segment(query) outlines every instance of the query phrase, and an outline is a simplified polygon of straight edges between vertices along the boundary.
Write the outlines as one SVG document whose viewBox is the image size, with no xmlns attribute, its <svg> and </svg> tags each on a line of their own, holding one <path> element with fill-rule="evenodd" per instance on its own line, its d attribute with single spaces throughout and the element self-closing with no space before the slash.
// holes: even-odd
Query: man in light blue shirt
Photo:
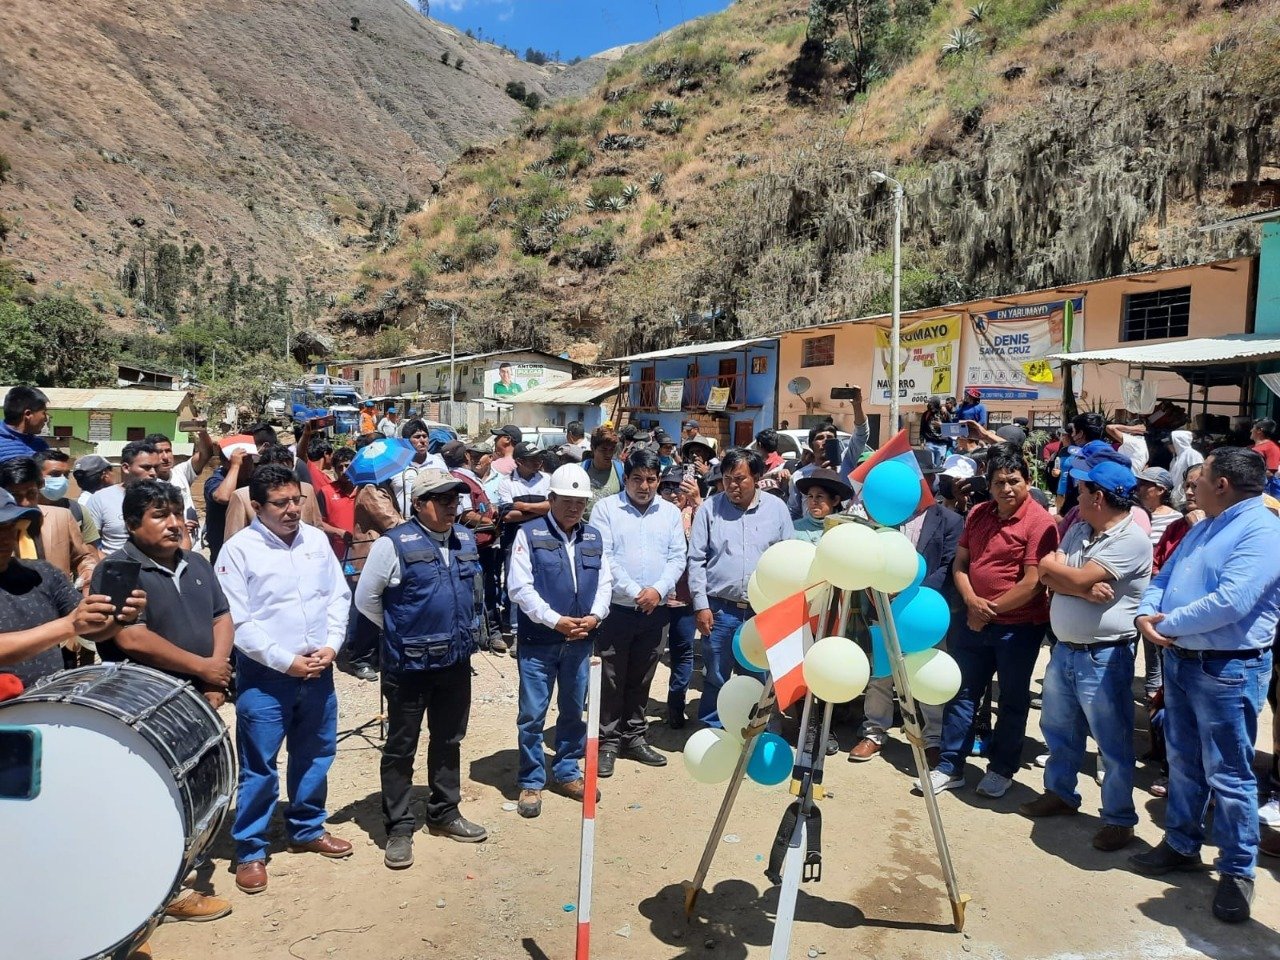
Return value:
<svg viewBox="0 0 1280 960">
<path fill-rule="evenodd" d="M 687 550 L 680 509 L 656 495 L 661 474 L 660 456 L 649 447 L 631 451 L 624 464 L 624 490 L 596 502 L 591 523 L 599 530 L 613 575 L 610 615 L 601 626 L 596 648 L 602 660 L 599 776 L 611 777 L 618 755 L 651 766 L 665 766 L 667 758 L 647 744 L 645 711 L 652 679 L 660 658 L 669 612 L 666 601 L 685 569 Z"/>
<path fill-rule="evenodd" d="M 1256 451 L 1224 446 L 1209 456 L 1195 486 L 1197 504 L 1209 517 L 1190 530 L 1144 594 L 1135 623 L 1142 637 L 1164 648 L 1165 728 L 1170 772 L 1165 837 L 1153 851 L 1129 858 L 1135 870 L 1152 875 L 1201 867 L 1200 848 L 1205 838 L 1204 821 L 1211 793 L 1215 801 L 1214 828 L 1220 882 L 1213 903 L 1213 914 L 1227 923 L 1249 919 L 1259 839 L 1257 784 L 1252 768 L 1258 721 L 1272 669 L 1272 648 L 1280 606 L 1280 550 L 1280 521 L 1265 508 L 1261 497 L 1267 478 L 1265 462 Z"/>
<path fill-rule="evenodd" d="M 698 711 L 700 721 L 719 729 L 721 725 L 716 708 L 719 690 L 730 676 L 734 662 L 732 639 L 738 627 L 753 615 L 747 596 L 747 584 L 762 553 L 775 543 L 794 537 L 794 527 L 787 505 L 778 497 L 758 491 L 757 484 L 764 472 L 764 460 L 758 453 L 735 447 L 725 453 L 721 463 L 725 491 L 710 498 L 695 514 L 690 536 L 688 568 L 689 582 L 698 630 L 703 638 L 704 685 Z"/>
</svg>

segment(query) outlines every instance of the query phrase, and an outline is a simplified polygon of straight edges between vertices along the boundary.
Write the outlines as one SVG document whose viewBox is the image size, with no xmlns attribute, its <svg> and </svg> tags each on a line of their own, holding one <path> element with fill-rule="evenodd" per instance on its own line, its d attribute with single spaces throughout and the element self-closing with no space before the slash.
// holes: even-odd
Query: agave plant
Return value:
<svg viewBox="0 0 1280 960">
<path fill-rule="evenodd" d="M 941 48 L 941 55 L 945 58 L 953 56 L 961 56 L 977 48 L 981 43 L 983 38 L 975 29 L 965 26 L 955 28 L 949 33 L 948 38 Z"/>
<path fill-rule="evenodd" d="M 664 99 L 656 102 L 651 105 L 646 112 L 647 115 L 653 117 L 670 117 L 674 115 L 677 109 L 674 101 L 668 99 Z"/>
<path fill-rule="evenodd" d="M 604 200 L 603 205 L 605 209 L 615 212 L 619 212 L 625 209 L 626 205 L 626 201 L 620 196 L 611 196 Z"/>
<path fill-rule="evenodd" d="M 645 129 L 652 129 L 654 126 L 654 117 L 646 113 L 641 120 L 641 126 Z"/>
<path fill-rule="evenodd" d="M 589 196 L 585 199 L 584 206 L 588 212 L 597 212 L 601 209 L 601 205 L 594 198 Z"/>
<path fill-rule="evenodd" d="M 982 22 L 985 17 L 988 10 L 988 3 L 984 0 L 978 0 L 980 1 L 968 9 L 968 22 L 973 23 Z"/>
<path fill-rule="evenodd" d="M 640 197 L 641 193 L 640 189 L 637 185 L 629 184 L 622 189 L 621 198 L 625 204 L 630 204 L 634 202 Z"/>
<path fill-rule="evenodd" d="M 647 186 L 650 193 L 656 194 L 660 193 L 664 185 L 665 179 L 665 174 L 661 172 L 657 172 L 650 176 L 647 182 Z"/>
</svg>

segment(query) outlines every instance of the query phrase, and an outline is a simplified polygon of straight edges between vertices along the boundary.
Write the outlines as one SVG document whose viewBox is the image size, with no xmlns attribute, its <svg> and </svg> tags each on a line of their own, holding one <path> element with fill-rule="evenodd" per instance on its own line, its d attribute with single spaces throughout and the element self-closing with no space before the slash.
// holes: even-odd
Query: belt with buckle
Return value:
<svg viewBox="0 0 1280 960">
<path fill-rule="evenodd" d="M 1091 643 L 1081 643 L 1059 640 L 1058 642 L 1069 649 L 1076 651 L 1087 652 L 1096 650 L 1130 645 L 1134 643 L 1135 637 L 1128 637 L 1130 638 L 1110 641 L 1103 641 Z"/>
<path fill-rule="evenodd" d="M 1265 651 L 1261 649 L 1226 650 L 1204 649 L 1189 649 L 1175 646 L 1165 648 L 1181 659 L 1188 660 L 1215 660 L 1238 659 L 1251 659 L 1260 657 Z"/>
<path fill-rule="evenodd" d="M 750 602 L 725 597 L 713 596 L 709 598 L 740 609 L 750 609 Z"/>
</svg>

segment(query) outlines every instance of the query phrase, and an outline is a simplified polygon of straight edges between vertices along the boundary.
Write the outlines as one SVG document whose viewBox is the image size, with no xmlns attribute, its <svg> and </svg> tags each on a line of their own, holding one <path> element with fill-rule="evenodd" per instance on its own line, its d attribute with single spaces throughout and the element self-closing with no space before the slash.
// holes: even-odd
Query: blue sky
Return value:
<svg viewBox="0 0 1280 960">
<path fill-rule="evenodd" d="M 564 61 L 576 56 L 586 56 L 614 46 L 646 40 L 689 19 L 727 8 L 731 0 L 431 0 L 431 16 L 462 29 L 482 28 L 484 37 L 507 45 L 522 53 L 530 46 L 549 53 L 559 50 Z"/>
</svg>

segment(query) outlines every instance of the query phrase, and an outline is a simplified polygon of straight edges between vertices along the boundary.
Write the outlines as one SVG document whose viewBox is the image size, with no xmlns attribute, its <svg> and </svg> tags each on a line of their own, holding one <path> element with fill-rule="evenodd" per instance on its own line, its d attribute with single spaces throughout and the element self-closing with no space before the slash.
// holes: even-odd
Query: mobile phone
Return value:
<svg viewBox="0 0 1280 960">
<path fill-rule="evenodd" d="M 17 800 L 35 800 L 40 793 L 41 781 L 40 773 L 42 750 L 41 731 L 36 727 L 0 726 L 0 799 Z"/>
<path fill-rule="evenodd" d="M 320 417 L 314 418 L 310 421 L 313 428 L 322 428 L 335 425 L 336 419 L 334 414 L 329 414 Z"/>
<path fill-rule="evenodd" d="M 178 425 L 178 430 L 185 432 L 197 432 L 207 428 L 207 420 L 200 418 L 180 421 Z"/>
<path fill-rule="evenodd" d="M 98 592 L 109 597 L 118 615 L 123 612 L 124 604 L 138 586 L 141 565 L 138 561 L 120 557 L 111 557 L 99 564 L 101 575 Z"/>
<path fill-rule="evenodd" d="M 839 400 L 862 401 L 862 396 L 861 386 L 846 386 L 842 387 L 832 387 L 830 391 L 830 400 Z"/>
<path fill-rule="evenodd" d="M 941 435 L 947 439 L 968 438 L 970 435 L 968 425 L 963 423 L 945 423 L 941 425 Z"/>
<path fill-rule="evenodd" d="M 841 461 L 841 453 L 839 439 L 833 437 L 828 439 L 824 443 L 824 451 L 823 456 L 831 469 L 837 469 Z"/>
<path fill-rule="evenodd" d="M 969 479 L 970 488 L 972 493 L 978 496 L 985 496 L 988 492 L 988 482 L 986 477 L 979 474 Z"/>
<path fill-rule="evenodd" d="M 684 477 L 686 481 L 695 479 L 696 473 L 694 466 L 690 464 L 684 467 Z"/>
</svg>

